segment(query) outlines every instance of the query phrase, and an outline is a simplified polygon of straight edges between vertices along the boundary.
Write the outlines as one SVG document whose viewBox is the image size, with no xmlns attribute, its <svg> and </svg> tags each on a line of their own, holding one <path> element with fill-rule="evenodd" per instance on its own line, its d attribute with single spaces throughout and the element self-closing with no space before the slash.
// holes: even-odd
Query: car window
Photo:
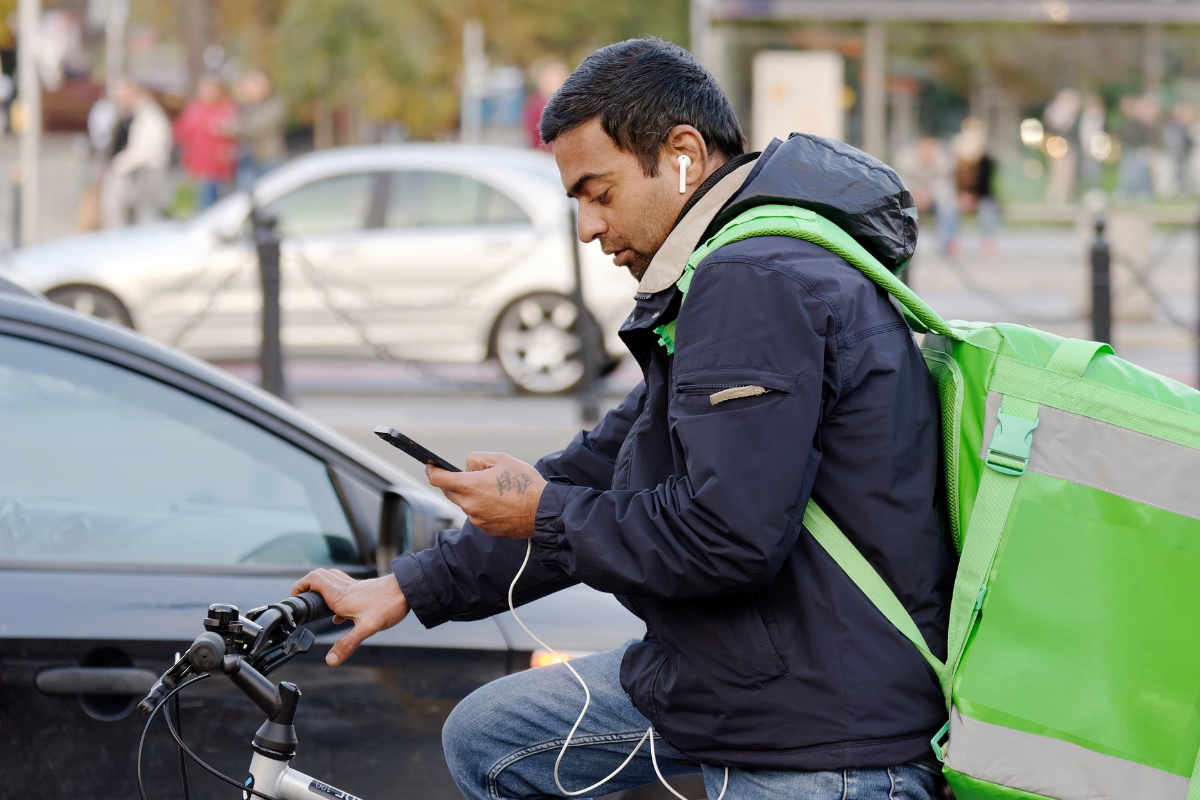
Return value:
<svg viewBox="0 0 1200 800">
<path fill-rule="evenodd" d="M 277 218 L 281 236 L 307 236 L 332 234 L 360 230 L 365 227 L 370 206 L 376 176 L 372 173 L 354 173 L 319 180 L 305 185 L 286 194 L 265 206 L 266 211 Z"/>
<path fill-rule="evenodd" d="M 452 173 L 425 171 L 406 171 L 391 173 L 384 223 L 386 227 L 464 226 L 498 224 L 529 224 L 529 219 L 516 203 L 503 193 L 473 178 Z"/>
<path fill-rule="evenodd" d="M 185 392 L 129 370 L 70 351 L 9 336 L 0 336 L 0 564 L 7 560 L 210 565 L 286 565 L 307 566 L 361 563 L 361 559 L 345 512 L 323 461 L 237 416 Z"/>
</svg>

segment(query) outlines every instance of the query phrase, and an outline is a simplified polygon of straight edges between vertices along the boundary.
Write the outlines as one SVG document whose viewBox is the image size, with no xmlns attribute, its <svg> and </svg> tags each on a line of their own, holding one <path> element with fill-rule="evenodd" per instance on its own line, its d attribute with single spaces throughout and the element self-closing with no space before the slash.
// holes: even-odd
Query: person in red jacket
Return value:
<svg viewBox="0 0 1200 800">
<path fill-rule="evenodd" d="M 216 201 L 222 190 L 234 178 L 237 148 L 235 129 L 237 108 L 227 96 L 219 79 L 211 75 L 204 75 L 198 83 L 196 94 L 174 123 L 174 138 L 181 151 L 181 160 L 185 171 L 197 186 L 196 210 L 202 210 Z"/>
</svg>

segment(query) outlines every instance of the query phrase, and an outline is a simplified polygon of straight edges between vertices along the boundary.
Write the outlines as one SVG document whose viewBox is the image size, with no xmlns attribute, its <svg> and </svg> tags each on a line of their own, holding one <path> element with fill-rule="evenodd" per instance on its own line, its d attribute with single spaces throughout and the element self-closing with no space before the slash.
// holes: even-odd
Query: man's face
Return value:
<svg viewBox="0 0 1200 800">
<path fill-rule="evenodd" d="M 672 169 L 665 154 L 660 162 L 658 176 L 648 178 L 634 155 L 620 150 L 604 131 L 597 118 L 555 138 L 551 146 L 567 194 L 578 199 L 578 236 L 584 243 L 599 239 L 605 253 L 613 255 L 615 264 L 629 269 L 634 278 L 640 280 L 671 229 L 688 196 L 678 193 L 678 163 Z"/>
</svg>

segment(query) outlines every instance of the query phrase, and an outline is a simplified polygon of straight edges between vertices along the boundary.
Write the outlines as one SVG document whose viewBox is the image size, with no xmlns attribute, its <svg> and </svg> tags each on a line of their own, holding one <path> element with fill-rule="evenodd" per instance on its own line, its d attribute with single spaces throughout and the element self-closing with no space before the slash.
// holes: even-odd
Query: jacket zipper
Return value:
<svg viewBox="0 0 1200 800">
<path fill-rule="evenodd" d="M 712 393 L 718 391 L 750 385 L 746 383 L 728 383 L 724 384 L 682 384 L 677 386 L 676 394 L 691 394 Z M 771 392 L 776 390 L 767 388 L 765 392 Z"/>
</svg>

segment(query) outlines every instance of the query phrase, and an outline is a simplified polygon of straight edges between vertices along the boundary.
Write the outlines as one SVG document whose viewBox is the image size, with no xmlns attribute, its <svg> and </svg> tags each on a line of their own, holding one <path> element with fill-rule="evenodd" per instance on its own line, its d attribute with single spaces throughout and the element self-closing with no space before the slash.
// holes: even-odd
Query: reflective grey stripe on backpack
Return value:
<svg viewBox="0 0 1200 800">
<path fill-rule="evenodd" d="M 950 744 L 945 753 L 947 767 L 968 776 L 1058 800 L 1151 800 L 1184 800 L 1188 790 L 1188 778 L 1089 750 L 1062 740 L 1028 733 L 983 722 L 964 716 L 955 707 L 950 714 Z"/>
<path fill-rule="evenodd" d="M 1200 451 L 1192 448 L 1047 406 L 1040 406 L 1038 434 L 1034 436 L 1028 470 L 1093 488 L 1195 519 L 1200 519 L 1200 493 L 1196 489 L 1196 476 L 1200 474 Z M 988 396 L 983 440 L 985 451 L 995 427 L 1002 396 L 992 391 Z"/>
</svg>

